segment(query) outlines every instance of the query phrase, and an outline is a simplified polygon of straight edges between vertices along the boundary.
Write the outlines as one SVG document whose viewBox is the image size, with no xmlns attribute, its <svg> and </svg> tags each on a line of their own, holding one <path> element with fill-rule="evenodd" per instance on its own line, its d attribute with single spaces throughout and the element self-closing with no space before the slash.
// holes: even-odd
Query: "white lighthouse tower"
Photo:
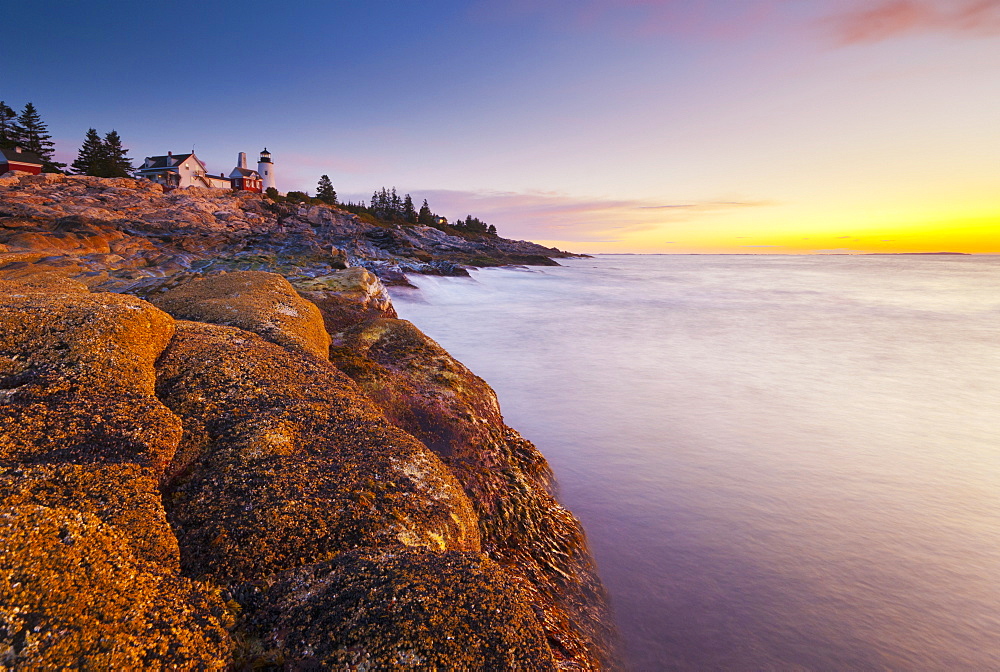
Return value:
<svg viewBox="0 0 1000 672">
<path fill-rule="evenodd" d="M 265 191 L 269 188 L 276 188 L 274 172 L 274 165 L 272 162 L 270 153 L 265 149 L 261 152 L 257 170 L 261 177 L 263 190 Z"/>
</svg>

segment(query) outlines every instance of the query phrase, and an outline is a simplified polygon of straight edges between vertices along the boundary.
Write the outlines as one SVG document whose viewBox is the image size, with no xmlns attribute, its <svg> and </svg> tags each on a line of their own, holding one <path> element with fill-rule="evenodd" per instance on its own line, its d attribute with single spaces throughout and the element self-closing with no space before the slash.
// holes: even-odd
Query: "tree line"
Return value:
<svg viewBox="0 0 1000 672">
<path fill-rule="evenodd" d="M 464 233 L 497 236 L 497 228 L 471 215 L 449 222 L 447 218 L 439 216 L 430 209 L 426 198 L 418 210 L 410 194 L 400 197 L 395 187 L 388 189 L 384 187 L 374 192 L 368 204 L 363 201 L 356 203 L 352 202 L 338 203 L 336 193 L 328 176 L 322 175 L 318 184 L 316 198 L 323 203 L 335 205 L 355 214 L 368 215 L 380 221 L 389 223 L 428 226 L 451 233 Z"/>
<path fill-rule="evenodd" d="M 20 114 L 0 99 L 0 148 L 7 149 L 20 148 L 41 158 L 43 172 L 54 173 L 63 173 L 68 164 L 55 161 L 54 157 L 55 145 L 46 125 L 33 103 L 27 102 Z M 101 177 L 130 177 L 133 170 L 132 161 L 117 132 L 113 129 L 102 137 L 92 127 L 87 132 L 77 157 L 71 165 L 69 173 Z"/>
</svg>

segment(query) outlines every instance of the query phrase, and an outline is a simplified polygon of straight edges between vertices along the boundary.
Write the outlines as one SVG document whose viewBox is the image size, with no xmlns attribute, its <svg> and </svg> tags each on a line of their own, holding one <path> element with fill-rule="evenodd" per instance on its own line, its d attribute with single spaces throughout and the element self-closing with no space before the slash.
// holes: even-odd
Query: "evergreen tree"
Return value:
<svg viewBox="0 0 1000 672">
<path fill-rule="evenodd" d="M 43 160 L 43 172 L 59 172 L 66 164 L 55 162 L 53 158 L 54 148 L 54 143 L 47 131 L 47 126 L 41 119 L 34 105 L 29 102 L 25 106 L 17 120 L 15 128 L 19 144 L 26 150 L 35 154 Z"/>
<path fill-rule="evenodd" d="M 7 149 L 11 149 L 15 147 L 18 139 L 15 126 L 16 112 L 2 101 L 0 101 L 0 148 Z"/>
<path fill-rule="evenodd" d="M 495 226 L 491 224 L 491 225 L 488 226 L 487 231 L 488 234 L 494 236 L 498 235 L 497 230 Z"/>
<path fill-rule="evenodd" d="M 317 198 L 326 203 L 332 205 L 337 205 L 337 194 L 328 175 L 322 175 L 318 183 L 317 192 Z"/>
<path fill-rule="evenodd" d="M 90 128 L 87 132 L 84 142 L 79 151 L 76 159 L 71 165 L 72 172 L 79 175 L 97 176 L 104 158 L 104 145 L 95 128 Z"/>
<path fill-rule="evenodd" d="M 395 186 L 393 187 L 391 193 L 389 207 L 389 209 L 393 218 L 401 217 L 403 214 L 403 206 L 402 201 L 397 194 Z"/>
<path fill-rule="evenodd" d="M 385 187 L 380 191 L 376 191 L 374 192 L 370 201 L 369 210 L 377 217 L 383 217 L 386 209 L 387 197 Z"/>
<path fill-rule="evenodd" d="M 406 193 L 403 203 L 402 215 L 404 220 L 409 223 L 417 223 L 417 213 L 414 207 L 412 199 L 410 195 Z"/>
<path fill-rule="evenodd" d="M 430 209 L 427 201 L 425 198 L 418 214 L 418 223 L 425 226 L 434 226 L 436 219 Z"/>
<path fill-rule="evenodd" d="M 128 150 L 122 146 L 120 137 L 114 129 L 106 134 L 103 143 L 102 169 L 103 177 L 130 177 L 134 169 L 131 162 L 131 158 L 127 156 Z"/>
</svg>

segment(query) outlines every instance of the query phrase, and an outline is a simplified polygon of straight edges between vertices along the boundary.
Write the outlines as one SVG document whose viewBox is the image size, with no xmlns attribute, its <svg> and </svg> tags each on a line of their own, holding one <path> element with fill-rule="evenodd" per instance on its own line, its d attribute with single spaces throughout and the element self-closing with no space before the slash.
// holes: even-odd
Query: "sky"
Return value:
<svg viewBox="0 0 1000 672">
<path fill-rule="evenodd" d="M 212 172 L 230 172 L 239 152 L 271 151 L 280 190 L 314 191 L 320 174 L 329 175 L 342 200 L 367 199 L 376 189 L 394 187 L 451 219 L 471 214 L 497 227 L 501 235 L 581 252 L 733 253 L 1000 252 L 1000 0 L 519 0 L 220 2 L 133 3 L 122 0 L 2 3 L 0 98 L 16 110 L 33 101 L 53 136 L 62 161 L 72 162 L 88 128 L 118 131 L 136 164 L 146 156 L 195 151 Z"/>
</svg>

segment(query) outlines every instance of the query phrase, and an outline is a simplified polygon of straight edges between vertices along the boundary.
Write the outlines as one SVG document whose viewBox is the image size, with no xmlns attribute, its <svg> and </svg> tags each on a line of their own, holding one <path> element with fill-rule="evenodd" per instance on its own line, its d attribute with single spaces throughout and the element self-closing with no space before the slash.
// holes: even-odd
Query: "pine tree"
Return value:
<svg viewBox="0 0 1000 672">
<path fill-rule="evenodd" d="M 404 221 L 411 223 L 417 223 L 417 214 L 410 194 L 406 194 L 403 201 L 402 214 Z"/>
<path fill-rule="evenodd" d="M 403 206 L 402 201 L 397 194 L 396 188 L 394 186 L 391 191 L 390 202 L 390 206 L 391 216 L 394 218 L 398 218 L 402 216 L 403 212 Z"/>
<path fill-rule="evenodd" d="M 43 162 L 43 172 L 59 172 L 66 164 L 55 162 L 53 156 L 55 145 L 47 131 L 47 126 L 41 119 L 34 105 L 29 102 L 25 106 L 17 120 L 15 127 L 18 141 L 24 149 L 37 155 Z"/>
<path fill-rule="evenodd" d="M 496 227 L 494 225 L 490 224 L 487 229 L 487 233 L 490 235 L 494 236 L 498 235 Z"/>
<path fill-rule="evenodd" d="M 103 154 L 101 164 L 102 177 L 130 177 L 134 169 L 130 159 L 127 155 L 128 150 L 122 146 L 120 137 L 114 129 L 106 134 L 103 143 Z"/>
<path fill-rule="evenodd" d="M 318 198 L 325 203 L 332 205 L 337 205 L 337 194 L 328 175 L 322 175 L 318 183 L 317 192 L 317 198 Z"/>
<path fill-rule="evenodd" d="M 0 101 L 0 148 L 7 149 L 11 149 L 15 147 L 18 139 L 15 126 L 16 112 L 2 101 Z"/>
<path fill-rule="evenodd" d="M 418 223 L 425 226 L 432 226 L 436 223 L 435 218 L 430 209 L 427 201 L 425 198 L 418 214 Z"/>
<path fill-rule="evenodd" d="M 97 176 L 104 158 L 104 145 L 95 128 L 90 128 L 87 132 L 84 142 L 79 151 L 76 159 L 71 165 L 72 172 L 79 175 Z"/>
</svg>

